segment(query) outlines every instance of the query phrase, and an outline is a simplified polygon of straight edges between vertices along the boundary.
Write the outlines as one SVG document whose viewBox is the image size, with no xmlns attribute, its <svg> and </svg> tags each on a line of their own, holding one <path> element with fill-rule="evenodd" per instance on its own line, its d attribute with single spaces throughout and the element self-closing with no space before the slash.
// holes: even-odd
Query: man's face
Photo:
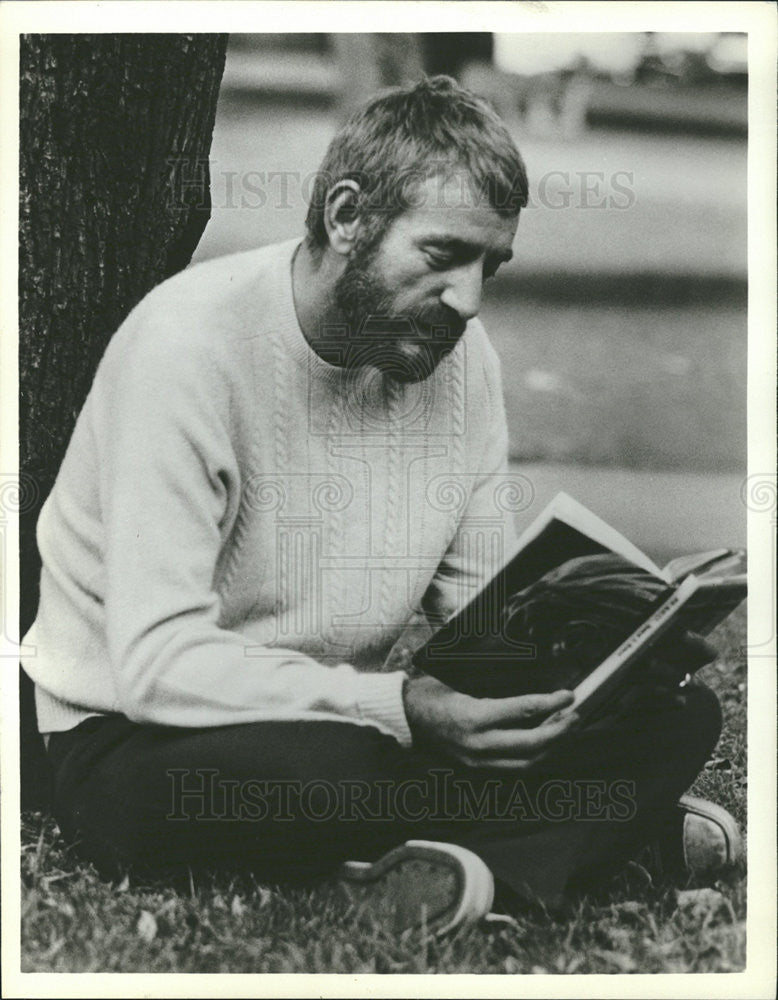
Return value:
<svg viewBox="0 0 778 1000">
<path fill-rule="evenodd" d="M 350 367 L 372 366 L 396 381 L 413 382 L 425 379 L 456 345 L 467 324 L 479 311 L 483 284 L 512 253 L 511 248 L 517 225 L 517 217 L 502 217 L 472 191 L 468 179 L 459 173 L 446 180 L 437 176 L 426 181 L 414 193 L 413 204 L 390 224 L 380 241 L 361 246 L 358 241 L 335 288 L 335 301 L 348 326 Z"/>
</svg>

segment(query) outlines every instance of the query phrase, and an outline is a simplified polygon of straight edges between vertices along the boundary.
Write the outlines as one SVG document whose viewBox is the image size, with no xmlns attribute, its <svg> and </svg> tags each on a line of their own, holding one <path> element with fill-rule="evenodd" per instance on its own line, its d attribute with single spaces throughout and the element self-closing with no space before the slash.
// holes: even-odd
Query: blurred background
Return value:
<svg viewBox="0 0 778 1000">
<path fill-rule="evenodd" d="M 493 102 L 514 136 L 530 174 L 530 204 L 522 213 L 512 262 L 488 285 L 481 317 L 502 360 L 513 467 L 532 482 L 536 501 L 518 517 L 522 527 L 559 488 L 571 492 L 660 560 L 684 551 L 745 543 L 745 510 L 739 491 L 746 473 L 746 303 L 747 37 L 743 34 L 702 33 L 500 34 L 451 32 L 436 34 L 248 34 L 231 36 L 211 155 L 213 213 L 194 261 L 301 235 L 311 182 L 334 131 L 349 112 L 381 87 L 415 79 L 422 73 L 447 73 Z"/>
</svg>

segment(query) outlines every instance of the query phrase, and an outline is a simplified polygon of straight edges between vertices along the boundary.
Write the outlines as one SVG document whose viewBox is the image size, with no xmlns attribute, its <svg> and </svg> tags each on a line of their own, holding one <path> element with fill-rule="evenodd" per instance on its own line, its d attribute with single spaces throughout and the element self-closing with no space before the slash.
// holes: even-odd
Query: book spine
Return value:
<svg viewBox="0 0 778 1000">
<path fill-rule="evenodd" d="M 699 585 L 698 579 L 691 574 L 648 619 L 644 622 L 611 654 L 574 689 L 575 701 L 570 709 L 584 717 L 608 697 L 616 681 L 670 628 L 679 612 L 695 594 Z"/>
</svg>

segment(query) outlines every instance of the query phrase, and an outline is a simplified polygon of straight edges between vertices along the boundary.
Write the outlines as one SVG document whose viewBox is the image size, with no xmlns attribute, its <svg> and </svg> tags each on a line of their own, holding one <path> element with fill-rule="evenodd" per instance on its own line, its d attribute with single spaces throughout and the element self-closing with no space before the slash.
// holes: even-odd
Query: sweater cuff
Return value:
<svg viewBox="0 0 778 1000">
<path fill-rule="evenodd" d="M 413 743 L 405 712 L 403 697 L 403 686 L 408 674 L 401 670 L 388 673 L 367 673 L 359 674 L 356 701 L 361 718 L 367 721 L 373 721 L 392 734 L 404 748 L 410 748 Z"/>
</svg>

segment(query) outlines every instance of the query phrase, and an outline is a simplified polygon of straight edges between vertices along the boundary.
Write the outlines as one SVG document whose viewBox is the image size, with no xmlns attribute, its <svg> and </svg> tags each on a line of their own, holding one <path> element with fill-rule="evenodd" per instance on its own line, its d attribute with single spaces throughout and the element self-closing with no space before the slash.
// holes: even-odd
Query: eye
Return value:
<svg viewBox="0 0 778 1000">
<path fill-rule="evenodd" d="M 424 252 L 428 265 L 435 270 L 445 270 L 451 267 L 454 263 L 454 259 L 452 255 L 444 252 L 427 249 Z"/>
</svg>

